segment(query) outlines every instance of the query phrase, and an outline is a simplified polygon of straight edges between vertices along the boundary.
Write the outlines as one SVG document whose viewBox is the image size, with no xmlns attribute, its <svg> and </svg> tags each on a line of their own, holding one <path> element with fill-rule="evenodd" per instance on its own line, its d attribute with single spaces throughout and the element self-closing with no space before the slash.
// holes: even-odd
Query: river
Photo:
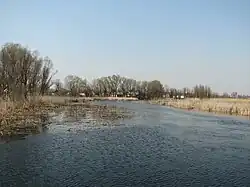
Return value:
<svg viewBox="0 0 250 187">
<path fill-rule="evenodd" d="M 21 187 L 26 186 L 58 186 L 62 187 L 81 186 L 163 186 L 250 186 L 250 121 L 242 118 L 219 116 L 203 113 L 198 113 L 168 108 L 163 106 L 125 102 L 106 102 L 106 104 L 112 104 L 125 107 L 134 112 L 135 116 L 131 119 L 119 121 L 119 126 L 98 128 L 92 128 L 76 131 L 69 131 L 63 128 L 57 128 L 51 124 L 47 131 L 37 135 L 29 136 L 24 139 L 15 141 L 0 145 L 0 187 L 15 186 Z"/>
</svg>

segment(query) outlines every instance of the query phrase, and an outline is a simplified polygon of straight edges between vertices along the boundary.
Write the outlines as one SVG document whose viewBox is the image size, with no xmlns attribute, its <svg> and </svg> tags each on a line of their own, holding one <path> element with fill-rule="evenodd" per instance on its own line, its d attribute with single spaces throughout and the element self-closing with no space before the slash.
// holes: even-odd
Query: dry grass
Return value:
<svg viewBox="0 0 250 187">
<path fill-rule="evenodd" d="M 24 136 L 28 134 L 39 133 L 42 127 L 43 121 L 48 115 L 51 111 L 56 112 L 59 110 L 63 109 L 73 108 L 78 110 L 73 110 L 73 115 L 74 113 L 78 114 L 79 112 L 83 114 L 88 110 L 93 110 L 93 114 L 98 117 L 98 114 L 102 118 L 118 119 L 119 118 L 126 117 L 126 115 L 122 113 L 120 114 L 118 110 L 108 109 L 107 107 L 95 106 L 88 102 L 89 98 L 75 98 L 69 97 L 51 96 L 47 96 L 43 97 L 32 98 L 26 102 L 7 102 L 0 99 L 0 138 L 3 137 Z M 71 106 L 77 106 L 81 105 L 78 109 Z"/>
<path fill-rule="evenodd" d="M 61 104 L 62 106 L 69 105 L 73 105 L 72 100 L 77 102 L 74 104 L 81 104 L 86 102 L 89 100 L 137 100 L 133 98 L 117 98 L 113 97 L 107 98 L 78 98 L 55 96 L 46 96 L 41 98 L 32 98 L 27 102 L 7 102 L 0 99 L 0 137 L 2 136 L 16 134 L 20 133 L 21 134 L 36 132 L 40 126 L 41 121 L 40 115 L 49 111 L 54 111 Z M 250 99 L 206 99 L 202 100 L 196 99 L 186 99 L 182 100 L 164 99 L 159 100 L 155 100 L 150 103 L 165 105 L 172 107 L 185 109 L 192 110 L 198 110 L 203 111 L 223 113 L 233 115 L 250 116 Z"/>
<path fill-rule="evenodd" d="M 39 133 L 48 119 L 48 114 L 53 111 L 61 110 L 60 104 L 64 105 L 66 97 L 32 97 L 26 102 L 17 102 L 5 101 L 0 98 L 0 138 L 12 137 L 19 136 L 23 136 L 35 133 Z"/>
<path fill-rule="evenodd" d="M 198 99 L 191 99 L 187 98 L 189 99 L 180 100 L 166 99 L 162 100 L 152 101 L 152 103 L 155 103 L 165 105 L 172 107 L 185 109 L 194 110 L 223 113 L 233 115 L 250 116 L 250 99 L 223 99 L 225 98 L 207 99 L 202 100 Z"/>
<path fill-rule="evenodd" d="M 51 105 L 48 105 L 50 104 L 44 102 L 40 99 L 33 100 L 33 98 L 26 102 L 10 102 L 12 101 L 7 102 L 2 100 L 0 100 L 0 137 L 3 136 L 13 136 L 27 134 L 34 133 L 38 132 L 42 122 L 44 118 L 44 114 L 50 110 L 51 110 Z"/>
<path fill-rule="evenodd" d="M 245 99 L 231 98 L 214 98 L 212 99 L 207 99 L 207 100 L 211 102 L 215 102 L 228 103 L 246 103 L 250 104 L 250 99 Z M 205 100 L 203 101 L 206 101 L 206 98 Z"/>
</svg>

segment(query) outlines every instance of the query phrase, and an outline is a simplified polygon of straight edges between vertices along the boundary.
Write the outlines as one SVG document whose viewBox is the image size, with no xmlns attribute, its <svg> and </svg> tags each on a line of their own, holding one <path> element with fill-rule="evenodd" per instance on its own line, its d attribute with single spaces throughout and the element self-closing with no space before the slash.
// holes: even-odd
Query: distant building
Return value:
<svg viewBox="0 0 250 187">
<path fill-rule="evenodd" d="M 81 97 L 85 97 L 87 95 L 84 93 L 79 93 L 80 98 Z"/>
</svg>

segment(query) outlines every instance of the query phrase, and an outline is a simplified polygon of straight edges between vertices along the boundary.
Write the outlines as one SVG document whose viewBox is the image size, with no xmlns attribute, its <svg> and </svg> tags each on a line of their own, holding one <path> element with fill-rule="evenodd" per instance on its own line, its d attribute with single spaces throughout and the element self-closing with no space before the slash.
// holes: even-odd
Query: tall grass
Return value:
<svg viewBox="0 0 250 187">
<path fill-rule="evenodd" d="M 204 100 L 196 99 L 191 99 L 187 98 L 187 99 L 180 100 L 168 99 L 163 99 L 151 102 L 166 105 L 172 107 L 185 109 L 194 110 L 223 113 L 233 115 L 250 116 L 250 99 L 226 99 L 222 98 L 210 99 L 202 99 Z"/>
</svg>

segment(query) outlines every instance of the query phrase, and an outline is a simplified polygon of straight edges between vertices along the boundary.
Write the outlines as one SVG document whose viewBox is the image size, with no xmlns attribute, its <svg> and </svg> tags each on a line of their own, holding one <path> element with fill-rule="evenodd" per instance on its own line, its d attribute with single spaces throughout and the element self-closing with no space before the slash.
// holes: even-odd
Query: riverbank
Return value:
<svg viewBox="0 0 250 187">
<path fill-rule="evenodd" d="M 137 117 L 120 124 L 116 123 L 119 127 L 112 128 L 104 127 L 82 130 L 81 126 L 89 124 L 82 122 L 78 123 L 72 122 L 61 122 L 61 116 L 57 119 L 57 124 L 50 124 L 47 133 L 43 133 L 38 136 L 32 136 L 24 140 L 0 146 L 0 186 L 26 186 L 61 186 L 168 186 L 216 186 L 249 186 L 250 176 L 249 154 L 250 130 L 250 121 L 238 119 L 220 118 L 210 115 L 189 115 L 179 110 L 170 111 L 159 105 L 150 105 L 143 101 L 139 101 L 145 104 L 123 103 L 114 103 L 114 105 L 122 105 L 136 112 Z M 63 129 L 62 124 L 69 127 Z"/>
<path fill-rule="evenodd" d="M 132 97 L 94 97 L 92 98 L 86 98 L 87 100 L 89 99 L 92 100 L 90 99 L 94 100 L 107 101 L 138 101 L 138 98 Z"/>
<path fill-rule="evenodd" d="M 79 97 L 61 96 L 45 96 L 41 99 L 44 101 L 52 103 L 66 103 L 70 101 L 75 101 L 76 104 L 76 102 L 83 103 L 81 102 L 96 101 L 138 101 L 138 98 L 132 97 Z"/>
<path fill-rule="evenodd" d="M 47 103 L 40 100 L 36 100 L 38 101 L 20 102 L 1 102 L 0 105 L 0 137 L 1 137 L 24 136 L 29 134 L 38 133 L 44 126 L 47 122 L 49 117 L 48 114 L 53 111 L 55 111 L 59 109 L 59 107 L 51 104 L 52 103 Z"/>
<path fill-rule="evenodd" d="M 70 118 L 79 119 L 86 118 L 86 113 L 91 113 L 91 117 L 96 119 L 91 121 L 99 122 L 99 124 L 107 125 L 109 120 L 115 120 L 123 118 L 127 118 L 130 116 L 125 111 L 118 108 L 96 105 L 91 102 L 91 100 L 86 100 L 86 98 L 59 97 L 55 96 L 51 97 L 46 96 L 39 98 L 26 102 L 12 102 L 0 101 L 0 138 L 9 137 L 21 136 L 25 136 L 31 134 L 40 133 L 46 125 L 50 123 L 50 118 L 53 118 L 52 114 L 57 116 L 62 110 L 66 114 L 66 118 Z"/>
<path fill-rule="evenodd" d="M 188 99 L 179 100 L 171 99 L 167 99 L 151 100 L 150 103 L 153 104 L 158 104 L 167 106 L 175 108 L 191 110 L 209 112 L 221 113 L 230 115 L 249 116 L 250 116 L 250 99 L 227 99 L 221 98 L 217 99 L 204 99 L 202 100 L 198 99 L 194 99 L 186 98 Z"/>
</svg>

